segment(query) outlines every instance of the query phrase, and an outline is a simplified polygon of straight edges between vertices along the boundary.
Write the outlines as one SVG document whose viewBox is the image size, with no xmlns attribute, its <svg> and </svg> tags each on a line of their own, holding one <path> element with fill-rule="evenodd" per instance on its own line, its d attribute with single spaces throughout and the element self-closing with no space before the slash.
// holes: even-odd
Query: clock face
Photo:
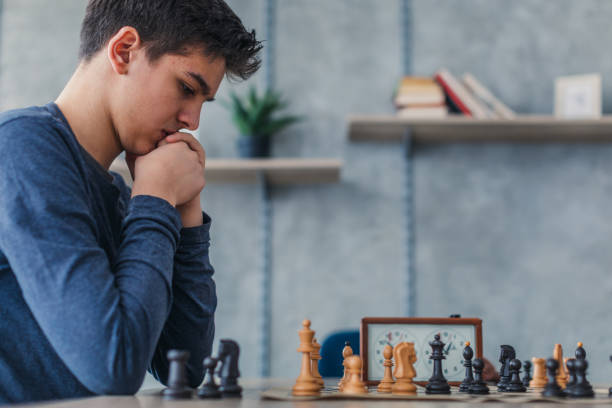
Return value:
<svg viewBox="0 0 612 408">
<path fill-rule="evenodd" d="M 442 362 L 442 370 L 443 374 L 447 380 L 462 380 L 465 372 L 463 365 L 463 351 L 465 347 L 465 343 L 469 341 L 464 334 L 459 331 L 446 329 L 444 330 L 433 330 L 425 339 L 425 343 L 422 347 L 423 351 L 423 358 L 426 359 L 426 372 L 431 375 L 433 371 L 433 360 L 430 358 L 432 350 L 429 341 L 433 340 L 436 334 L 440 333 L 440 340 L 444 343 L 443 352 L 445 358 Z"/>
<path fill-rule="evenodd" d="M 374 371 L 371 375 L 382 378 L 384 374 L 384 365 L 383 367 L 384 359 L 383 352 L 386 345 L 390 345 L 393 347 L 402 342 L 411 342 L 415 344 L 415 349 L 418 355 L 417 347 L 420 346 L 416 338 L 402 326 L 395 327 L 390 327 L 385 330 L 380 331 L 376 337 L 374 343 L 374 348 L 371 348 L 375 362 L 373 367 Z"/>
<path fill-rule="evenodd" d="M 394 346 L 401 342 L 413 342 L 418 360 L 414 365 L 417 375 L 413 381 L 426 381 L 431 377 L 433 369 L 433 360 L 430 359 L 431 349 L 429 342 L 433 340 L 435 335 L 439 333 L 441 341 L 445 344 L 443 351 L 445 358 L 442 362 L 443 373 L 448 381 L 462 381 L 465 373 L 463 365 L 463 352 L 466 342 L 469 340 L 476 356 L 476 334 L 474 325 L 424 324 L 368 324 L 368 380 L 379 380 L 384 376 L 383 355 L 384 347 L 388 344 Z"/>
</svg>

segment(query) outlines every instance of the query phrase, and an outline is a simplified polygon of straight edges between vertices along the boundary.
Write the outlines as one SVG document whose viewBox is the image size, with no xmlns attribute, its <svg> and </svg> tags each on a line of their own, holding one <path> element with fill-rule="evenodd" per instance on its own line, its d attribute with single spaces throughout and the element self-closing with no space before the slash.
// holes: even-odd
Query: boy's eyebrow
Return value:
<svg viewBox="0 0 612 408">
<path fill-rule="evenodd" d="M 210 90 L 210 88 L 205 80 L 200 74 L 193 72 L 188 72 L 186 73 L 199 83 L 203 96 L 209 94 Z M 215 100 L 214 98 L 210 98 L 206 100 L 210 102 L 211 102 Z"/>
</svg>

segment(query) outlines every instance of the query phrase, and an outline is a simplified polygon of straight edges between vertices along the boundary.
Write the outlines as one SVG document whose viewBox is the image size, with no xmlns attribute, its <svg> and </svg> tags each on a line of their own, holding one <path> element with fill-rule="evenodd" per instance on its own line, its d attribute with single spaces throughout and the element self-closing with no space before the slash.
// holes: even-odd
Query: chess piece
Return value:
<svg viewBox="0 0 612 408">
<path fill-rule="evenodd" d="M 220 383 L 219 390 L 222 394 L 222 397 L 232 397 L 241 398 L 242 388 L 238 383 L 237 379 L 240 375 L 238 364 L 239 354 L 240 350 L 238 345 L 234 340 L 228 339 L 221 339 L 218 350 L 218 359 L 221 364 L 219 371 L 221 380 Z"/>
<path fill-rule="evenodd" d="M 562 389 L 557 382 L 557 371 L 559 366 L 559 362 L 553 358 L 549 358 L 546 363 L 547 374 L 548 378 L 548 382 L 544 388 L 541 395 L 547 397 L 565 397 L 566 395 Z"/>
<path fill-rule="evenodd" d="M 583 360 L 587 359 L 586 358 L 586 352 L 583 347 L 583 343 L 582 342 L 578 342 L 577 344 L 577 348 L 575 351 L 575 356 L 576 360 L 582 359 Z"/>
<path fill-rule="evenodd" d="M 426 386 L 426 394 L 449 394 L 451 393 L 449 384 L 443 374 L 442 369 L 442 360 L 446 358 L 443 353 L 443 348 L 445 345 L 440 339 L 440 334 L 436 334 L 433 341 L 430 341 L 429 344 L 433 350 L 429 358 L 433 360 L 433 373 Z"/>
<path fill-rule="evenodd" d="M 360 357 L 356 355 L 353 355 L 346 358 L 345 365 L 348 370 L 349 377 L 344 386 L 341 392 L 345 394 L 366 394 L 369 392 L 361 379 L 362 373 L 362 361 Z"/>
<path fill-rule="evenodd" d="M 591 385 L 586 377 L 586 372 L 588 368 L 588 361 L 585 359 L 576 359 L 574 365 L 575 370 L 576 380 L 575 384 L 571 388 L 571 392 L 568 397 L 575 398 L 593 398 L 595 394 Z"/>
<path fill-rule="evenodd" d="M 525 387 L 529 387 L 529 384 L 531 380 L 530 370 L 531 368 L 531 363 L 529 360 L 525 360 L 523 364 L 524 370 L 524 375 L 522 381 L 522 382 Z"/>
<path fill-rule="evenodd" d="M 545 370 L 546 360 L 543 358 L 532 357 L 532 361 L 534 369 L 533 377 L 529 384 L 529 387 L 534 388 L 543 388 L 547 384 L 547 380 Z"/>
<path fill-rule="evenodd" d="M 383 352 L 384 364 L 383 362 L 384 370 L 384 375 L 377 388 L 378 393 L 390 393 L 394 382 L 392 374 L 393 360 L 392 362 L 393 348 L 389 343 L 383 348 Z"/>
<path fill-rule="evenodd" d="M 350 341 L 345 341 L 345 346 L 342 351 L 343 361 L 342 365 L 344 366 L 343 376 L 340 381 L 339 380 L 338 387 L 339 391 L 342 391 L 343 387 L 345 383 L 348 379 L 348 370 L 345 364 L 345 362 L 346 358 L 352 355 L 353 355 L 353 351 L 350 345 Z"/>
<path fill-rule="evenodd" d="M 526 392 L 526 389 L 521 380 L 519 375 L 521 366 L 520 360 L 516 359 L 512 359 L 509 364 L 509 368 L 511 376 L 509 383 L 505 388 L 505 392 Z"/>
<path fill-rule="evenodd" d="M 393 374 L 395 376 L 396 380 L 391 389 L 392 394 L 397 395 L 415 395 L 417 389 L 415 384 L 413 384 L 413 378 L 417 375 L 413 365 L 417 360 L 416 353 L 414 347 L 414 343 L 410 342 L 403 342 L 396 345 L 393 349 L 394 358 L 396 365 Z"/>
<path fill-rule="evenodd" d="M 472 369 L 472 364 L 473 350 L 470 346 L 470 341 L 466 341 L 463 353 L 465 372 L 465 377 L 459 387 L 459 392 L 469 392 L 472 382 L 474 381 Z"/>
<path fill-rule="evenodd" d="M 311 358 L 312 372 L 313 376 L 316 380 L 321 389 L 324 387 L 324 382 L 318 368 L 319 362 L 322 358 L 320 354 L 321 345 L 317 341 L 314 337 L 313 339 L 313 344 L 314 352 L 311 353 Z"/>
<path fill-rule="evenodd" d="M 198 396 L 201 398 L 220 398 L 222 395 L 217 384 L 215 382 L 214 375 L 214 371 L 218 362 L 217 358 L 210 357 L 206 357 L 203 362 L 206 377 L 202 386 L 198 392 Z"/>
<path fill-rule="evenodd" d="M 516 354 L 514 348 L 509 345 L 501 345 L 500 348 L 501 349 L 500 353 L 499 362 L 502 364 L 500 370 L 500 380 L 497 385 L 498 391 L 503 392 L 509 383 L 510 379 L 509 364 L 511 360 L 516 358 Z"/>
<path fill-rule="evenodd" d="M 573 392 L 573 388 L 576 383 L 576 376 L 575 363 L 576 359 L 574 358 L 568 358 L 566 361 L 566 366 L 568 373 L 569 379 L 565 389 L 566 393 L 569 395 Z"/>
<path fill-rule="evenodd" d="M 311 321 L 306 319 L 302 322 L 303 328 L 298 332 L 300 339 L 300 345 L 297 351 L 303 354 L 302 355 L 301 371 L 292 390 L 293 395 L 298 396 L 318 396 L 320 393 L 320 387 L 312 375 L 311 368 L 311 354 L 314 350 L 312 342 L 314 335 L 314 331 L 310 329 Z"/>
<path fill-rule="evenodd" d="M 469 394 L 475 394 L 480 395 L 489 394 L 489 389 L 483 379 L 482 374 L 484 368 L 484 364 L 483 360 L 476 358 L 472 363 L 474 371 L 474 378 L 469 390 Z"/>
<path fill-rule="evenodd" d="M 169 366 L 168 387 L 162 391 L 162 396 L 167 399 L 187 399 L 191 398 L 193 390 L 188 387 L 188 383 L 186 365 L 190 355 L 189 351 L 179 350 L 170 350 L 167 354 L 167 358 L 169 361 Z"/>
<path fill-rule="evenodd" d="M 553 357 L 558 361 L 559 367 L 557 377 L 557 382 L 563 389 L 566 387 L 568 380 L 568 375 L 564 364 L 562 344 L 555 344 L 553 353 Z"/>
</svg>

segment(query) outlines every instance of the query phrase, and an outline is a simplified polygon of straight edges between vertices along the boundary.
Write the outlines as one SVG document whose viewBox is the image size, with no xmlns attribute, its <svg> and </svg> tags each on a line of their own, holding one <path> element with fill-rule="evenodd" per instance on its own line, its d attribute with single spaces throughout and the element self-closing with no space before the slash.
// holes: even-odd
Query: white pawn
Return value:
<svg viewBox="0 0 612 408">
<path fill-rule="evenodd" d="M 343 387 L 342 393 L 349 394 L 367 394 L 368 392 L 366 387 L 361 379 L 362 371 L 362 359 L 358 356 L 354 355 L 349 357 L 345 360 L 345 364 L 348 369 L 349 373 L 349 377 Z"/>
<path fill-rule="evenodd" d="M 342 364 L 344 368 L 343 375 L 341 379 L 338 384 L 338 388 L 340 392 L 341 392 L 349 376 L 347 367 L 345 363 L 346 359 L 348 357 L 353 355 L 353 351 L 348 341 L 346 341 L 342 353 L 343 358 L 343 362 Z"/>
</svg>

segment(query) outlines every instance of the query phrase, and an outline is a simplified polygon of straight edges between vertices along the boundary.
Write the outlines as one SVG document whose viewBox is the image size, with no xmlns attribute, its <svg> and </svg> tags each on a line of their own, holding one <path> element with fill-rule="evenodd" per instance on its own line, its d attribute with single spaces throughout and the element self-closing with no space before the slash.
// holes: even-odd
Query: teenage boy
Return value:
<svg viewBox="0 0 612 408">
<path fill-rule="evenodd" d="M 246 79 L 260 67 L 257 55 L 262 45 L 222 0 L 89 0 L 81 32 L 80 64 L 57 100 L 47 105 L 6 112 L 0 115 L 0 299 L 0 402 L 18 402 L 106 394 L 133 394 L 139 389 L 147 369 L 164 384 L 168 376 L 167 350 L 186 349 L 191 355 L 187 368 L 190 387 L 196 387 L 203 380 L 202 360 L 211 353 L 217 299 L 208 255 L 210 219 L 201 209 L 199 195 L 204 185 L 205 151 L 195 138 L 179 129 L 197 130 L 203 102 L 212 101 L 224 76 Z M 131 192 L 119 175 L 108 173 L 110 163 L 124 150 L 134 179 Z"/>
</svg>

